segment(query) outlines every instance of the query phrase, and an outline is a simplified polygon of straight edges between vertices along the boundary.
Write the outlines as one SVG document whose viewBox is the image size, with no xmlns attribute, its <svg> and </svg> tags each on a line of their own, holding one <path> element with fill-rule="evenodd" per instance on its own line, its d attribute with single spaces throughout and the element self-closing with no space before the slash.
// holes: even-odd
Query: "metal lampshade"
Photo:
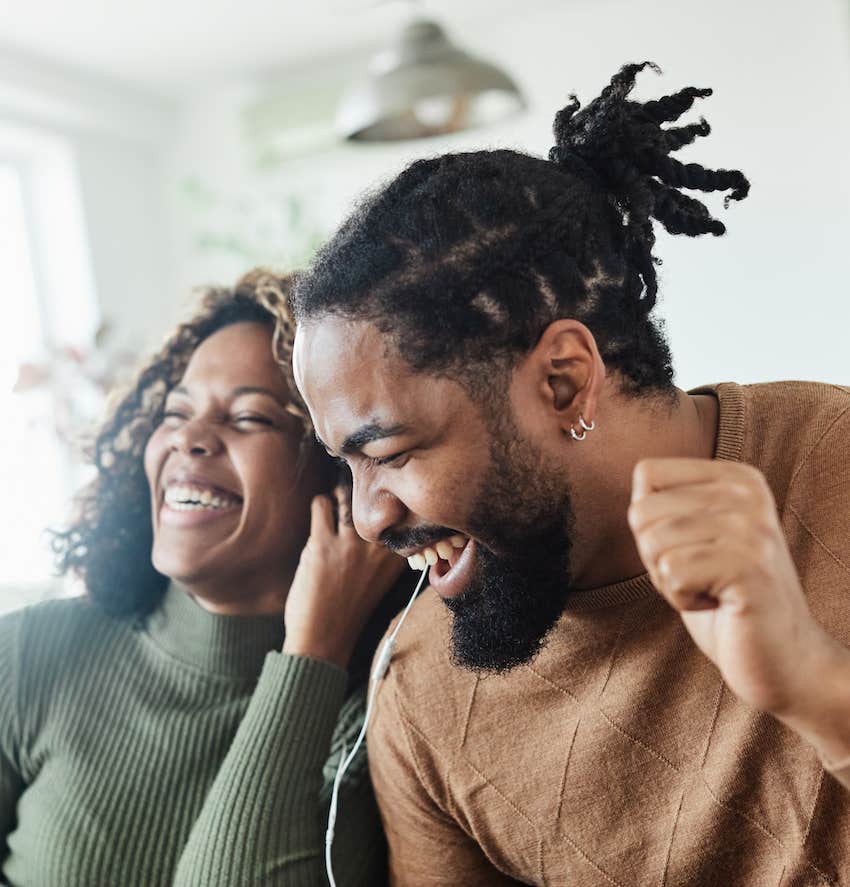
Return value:
<svg viewBox="0 0 850 887">
<path fill-rule="evenodd" d="M 514 81 L 498 67 L 473 57 L 453 45 L 439 25 L 431 21 L 420 20 L 410 24 L 402 31 L 399 41 L 373 58 L 368 76 L 345 94 L 338 108 L 336 128 L 345 139 L 367 141 L 387 141 L 425 137 L 451 133 L 495 120 L 524 107 L 524 100 Z"/>
</svg>

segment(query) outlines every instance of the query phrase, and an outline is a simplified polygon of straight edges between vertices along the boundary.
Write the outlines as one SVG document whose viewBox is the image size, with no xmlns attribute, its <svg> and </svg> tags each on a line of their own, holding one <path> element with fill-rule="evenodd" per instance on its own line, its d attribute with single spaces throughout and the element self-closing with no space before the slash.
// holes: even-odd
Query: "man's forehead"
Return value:
<svg viewBox="0 0 850 887">
<path fill-rule="evenodd" d="M 400 381 L 408 372 L 401 360 L 393 358 L 380 331 L 373 324 L 360 321 L 348 321 L 337 318 L 325 318 L 304 324 L 298 329 L 294 358 L 296 380 L 313 418 L 318 435 L 329 445 L 336 444 L 329 437 L 345 436 L 354 427 L 366 422 L 380 421 L 398 410 L 410 392 Z"/>
<path fill-rule="evenodd" d="M 294 356 L 296 377 L 299 385 L 305 393 L 330 387 L 344 387 L 347 382 L 358 382 L 367 377 L 375 384 L 397 377 L 402 368 L 386 346 L 385 338 L 373 324 L 362 321 L 352 321 L 334 317 L 328 317 L 305 323 L 297 331 Z"/>
</svg>

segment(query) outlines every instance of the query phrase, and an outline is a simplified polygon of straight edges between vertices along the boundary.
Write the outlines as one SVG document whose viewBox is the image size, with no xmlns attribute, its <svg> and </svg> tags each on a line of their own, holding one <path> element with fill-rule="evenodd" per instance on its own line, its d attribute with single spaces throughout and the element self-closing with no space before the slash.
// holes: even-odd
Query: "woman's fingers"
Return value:
<svg viewBox="0 0 850 887">
<path fill-rule="evenodd" d="M 380 599 L 406 567 L 405 561 L 381 545 L 364 542 L 357 534 L 352 521 L 350 492 L 343 486 L 334 490 L 331 496 L 317 496 L 311 502 L 311 533 L 288 594 L 285 613 L 286 633 L 284 652 L 321 659 L 346 667 L 353 648 L 366 622 Z"/>
<path fill-rule="evenodd" d="M 325 537 L 335 534 L 335 526 L 334 507 L 330 498 L 325 495 L 316 495 L 311 502 L 311 516 L 310 535 L 316 537 L 320 536 Z"/>
<path fill-rule="evenodd" d="M 352 511 L 352 490 L 350 486 L 340 484 L 335 488 L 334 493 L 337 503 L 338 525 L 341 532 L 344 529 L 354 532 L 353 516 Z"/>
</svg>

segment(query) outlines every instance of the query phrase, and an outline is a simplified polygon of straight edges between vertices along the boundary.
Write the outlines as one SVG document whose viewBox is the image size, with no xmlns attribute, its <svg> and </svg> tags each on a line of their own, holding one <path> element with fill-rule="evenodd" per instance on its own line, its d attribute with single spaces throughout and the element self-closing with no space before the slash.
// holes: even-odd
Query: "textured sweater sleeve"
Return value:
<svg viewBox="0 0 850 887">
<path fill-rule="evenodd" d="M 831 412 L 827 417 L 828 425 L 821 433 L 816 445 L 811 448 L 806 458 L 797 468 L 787 498 L 787 510 L 795 523 L 823 554 L 828 570 L 821 570 L 817 576 L 802 576 L 804 584 L 818 583 L 820 593 L 826 592 L 831 596 L 830 609 L 821 615 L 826 630 L 834 634 L 831 619 L 840 619 L 840 614 L 850 612 L 850 484 L 850 408 L 850 389 L 838 388 L 844 395 L 839 402 L 842 406 L 834 416 Z M 824 768 L 850 792 L 850 757 L 836 762 L 823 760 Z M 847 632 L 844 628 L 842 640 L 847 645 Z M 850 673 L 844 679 L 850 685 Z"/>
<path fill-rule="evenodd" d="M 22 616 L 19 612 L 0 618 L 0 868 L 7 851 L 6 838 L 15 825 L 17 800 L 24 787 L 17 765 L 20 729 L 17 707 L 18 639 L 18 630 Z"/>
<path fill-rule="evenodd" d="M 481 848 L 437 802 L 425 784 L 423 773 L 432 769 L 422 758 L 415 731 L 401 714 L 391 679 L 380 690 L 374 718 L 369 731 L 369 765 L 389 845 L 390 884 L 399 887 L 505 887 L 518 883 L 497 870 L 486 857 Z"/>
<path fill-rule="evenodd" d="M 182 854 L 174 887 L 196 887 L 201 884 L 313 887 L 325 886 L 324 837 L 328 798 L 326 766 L 340 712 L 352 704 L 344 701 L 347 673 L 332 665 L 305 657 L 270 653 L 242 722 Z M 334 872 L 339 887 L 371 887 L 385 882 L 385 848 L 365 761 L 355 761 L 342 786 L 334 847 Z"/>
<path fill-rule="evenodd" d="M 824 762 L 825 769 L 850 792 L 850 759 L 845 760 L 837 763 L 832 763 Z"/>
</svg>

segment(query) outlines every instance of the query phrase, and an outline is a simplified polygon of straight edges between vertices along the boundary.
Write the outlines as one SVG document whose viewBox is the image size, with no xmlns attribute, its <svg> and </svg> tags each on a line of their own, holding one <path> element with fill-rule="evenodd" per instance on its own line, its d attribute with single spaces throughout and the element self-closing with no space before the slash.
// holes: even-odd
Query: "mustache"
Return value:
<svg viewBox="0 0 850 887">
<path fill-rule="evenodd" d="M 385 530 L 380 537 L 380 542 L 391 550 L 397 552 L 412 548 L 420 549 L 447 537 L 456 534 L 456 531 L 449 528 L 436 525 L 426 525 L 399 531 Z"/>
</svg>

